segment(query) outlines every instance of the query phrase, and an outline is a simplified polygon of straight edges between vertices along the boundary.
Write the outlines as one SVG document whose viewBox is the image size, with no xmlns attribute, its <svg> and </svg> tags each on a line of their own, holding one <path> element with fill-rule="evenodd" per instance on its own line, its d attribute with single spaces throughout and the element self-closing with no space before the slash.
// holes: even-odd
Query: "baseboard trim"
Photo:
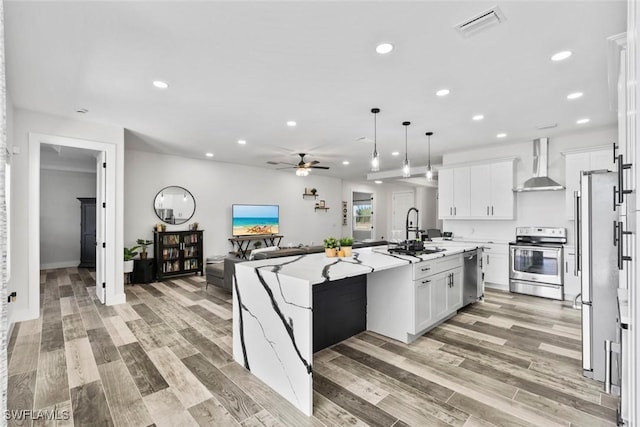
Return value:
<svg viewBox="0 0 640 427">
<path fill-rule="evenodd" d="M 80 260 L 75 260 L 73 261 L 65 261 L 52 263 L 42 264 L 41 263 L 40 268 L 41 270 L 45 270 L 61 268 L 67 268 L 76 267 L 80 264 Z"/>
</svg>

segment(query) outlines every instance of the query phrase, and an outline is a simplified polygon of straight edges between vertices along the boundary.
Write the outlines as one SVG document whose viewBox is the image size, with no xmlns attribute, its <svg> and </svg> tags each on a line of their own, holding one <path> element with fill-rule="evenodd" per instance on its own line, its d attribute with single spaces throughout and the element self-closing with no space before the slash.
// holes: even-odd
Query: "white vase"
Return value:
<svg viewBox="0 0 640 427">
<path fill-rule="evenodd" d="M 129 261 L 124 261 L 124 273 L 130 273 L 133 271 L 134 265 L 134 260 L 127 260 Z"/>
</svg>

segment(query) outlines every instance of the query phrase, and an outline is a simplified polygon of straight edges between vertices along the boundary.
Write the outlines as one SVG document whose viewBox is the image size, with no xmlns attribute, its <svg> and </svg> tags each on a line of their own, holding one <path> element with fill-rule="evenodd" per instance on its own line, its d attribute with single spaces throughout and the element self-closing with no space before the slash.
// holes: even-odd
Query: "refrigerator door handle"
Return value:
<svg viewBox="0 0 640 427">
<path fill-rule="evenodd" d="M 575 215 L 574 219 L 576 242 L 575 255 L 574 272 L 574 276 L 578 276 L 578 274 L 581 270 L 581 238 L 580 233 L 581 223 L 580 200 L 580 192 L 575 190 L 574 195 L 574 199 Z"/>
</svg>

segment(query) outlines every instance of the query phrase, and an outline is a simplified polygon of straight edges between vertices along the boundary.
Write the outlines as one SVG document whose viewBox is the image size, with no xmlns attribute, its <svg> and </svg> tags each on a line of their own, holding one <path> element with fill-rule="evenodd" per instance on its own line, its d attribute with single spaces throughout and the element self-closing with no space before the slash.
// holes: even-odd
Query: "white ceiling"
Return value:
<svg viewBox="0 0 640 427">
<path fill-rule="evenodd" d="M 607 37 L 626 31 L 626 1 L 499 1 L 507 21 L 465 40 L 452 27 L 496 4 L 482 1 L 364 2 L 270 2 L 57 2 L 5 1 L 7 81 L 9 93 L 16 107 L 126 127 L 128 144 L 134 148 L 200 158 L 208 151 L 215 152 L 214 160 L 273 168 L 266 161 L 298 163 L 297 152 L 309 152 L 308 160 L 319 160 L 331 170 L 312 173 L 351 179 L 365 179 L 372 142 L 356 142 L 359 137 L 373 138 L 372 107 L 378 107 L 378 148 L 382 155 L 382 170 L 399 169 L 404 153 L 404 120 L 410 121 L 408 140 L 411 165 L 427 164 L 426 131 L 432 131 L 432 163 L 437 163 L 442 153 L 487 144 L 518 142 L 615 124 L 616 114 L 609 107 L 607 75 Z M 374 47 L 383 40 L 396 45 L 392 54 L 379 56 Z M 549 60 L 551 54 L 568 49 L 575 55 L 558 64 Z M 166 91 L 152 87 L 152 80 L 164 80 L 171 86 Z M 448 97 L 435 97 L 436 90 L 446 87 L 452 91 Z M 568 102 L 566 95 L 579 90 L 584 97 Z M 541 131 L 535 126 L 557 122 L 557 128 Z M 481 123 L 470 120 L 475 113 L 485 114 Z M 588 125 L 576 125 L 577 118 L 590 117 Z M 286 127 L 286 120 L 297 120 L 297 128 Z M 495 139 L 498 132 L 509 134 L 504 140 Z M 81 107 L 90 110 L 84 116 L 75 112 Z M 236 140 L 245 138 L 247 145 L 239 146 Z M 401 151 L 401 156 L 391 157 L 391 151 Z"/>
</svg>

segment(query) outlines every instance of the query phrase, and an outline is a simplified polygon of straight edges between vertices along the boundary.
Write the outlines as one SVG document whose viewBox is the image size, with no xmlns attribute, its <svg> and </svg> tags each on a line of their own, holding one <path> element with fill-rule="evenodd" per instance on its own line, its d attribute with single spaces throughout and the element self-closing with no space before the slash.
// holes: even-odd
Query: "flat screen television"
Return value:
<svg viewBox="0 0 640 427">
<path fill-rule="evenodd" d="M 232 234 L 234 237 L 243 236 L 279 234 L 279 205 L 260 205 L 234 204 L 232 207 Z"/>
</svg>

